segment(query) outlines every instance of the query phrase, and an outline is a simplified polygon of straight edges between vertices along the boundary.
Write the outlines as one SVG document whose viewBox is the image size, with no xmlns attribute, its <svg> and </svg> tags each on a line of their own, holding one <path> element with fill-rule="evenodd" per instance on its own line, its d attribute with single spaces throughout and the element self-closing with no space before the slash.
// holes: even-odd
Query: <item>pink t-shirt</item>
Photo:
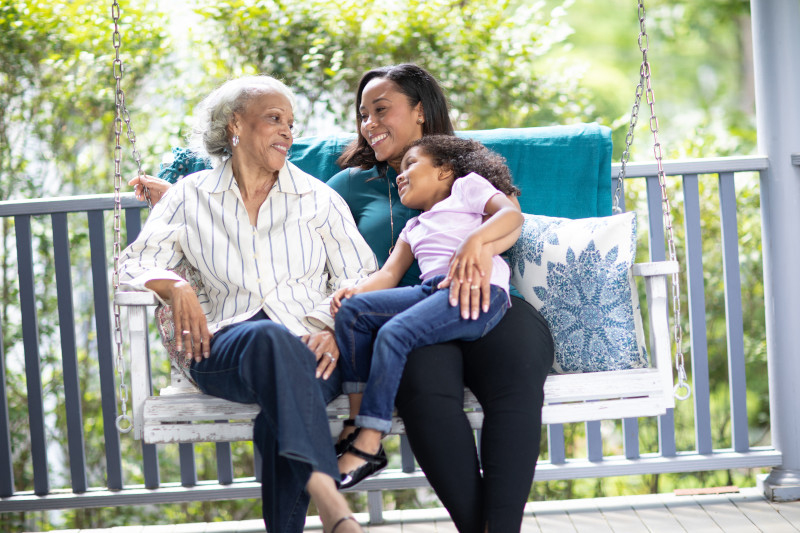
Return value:
<svg viewBox="0 0 800 533">
<path fill-rule="evenodd" d="M 449 262 L 454 252 L 467 235 L 482 224 L 485 206 L 491 197 L 501 193 L 483 177 L 475 173 L 471 173 L 454 181 L 450 196 L 434 205 L 430 210 L 408 220 L 399 238 L 409 244 L 421 270 L 421 279 L 425 280 L 436 275 L 447 274 Z M 509 267 L 501 257 L 494 256 L 490 282 L 509 292 Z"/>
</svg>

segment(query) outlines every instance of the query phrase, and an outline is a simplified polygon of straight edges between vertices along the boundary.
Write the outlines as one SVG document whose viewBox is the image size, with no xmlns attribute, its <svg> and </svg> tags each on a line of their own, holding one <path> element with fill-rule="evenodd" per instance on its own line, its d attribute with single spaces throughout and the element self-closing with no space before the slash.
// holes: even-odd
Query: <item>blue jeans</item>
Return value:
<svg viewBox="0 0 800 533">
<path fill-rule="evenodd" d="M 461 318 L 460 306 L 451 306 L 449 302 L 449 289 L 436 289 L 445 276 L 435 276 L 416 286 L 396 288 L 359 294 L 344 301 L 335 318 L 335 334 L 340 353 L 343 392 L 347 394 L 363 393 L 359 414 L 356 419 L 356 426 L 373 429 L 386 433 L 390 430 L 395 398 L 408 354 L 416 348 L 453 340 L 475 340 L 485 335 L 501 320 L 508 306 L 508 296 L 502 288 L 492 285 L 489 312 L 481 312 L 476 320 Z"/>
<path fill-rule="evenodd" d="M 263 311 L 247 321 L 232 325 L 216 333 L 212 338 L 210 357 L 199 362 L 193 362 L 190 369 L 193 378 L 204 393 L 241 403 L 259 403 L 261 411 L 255 420 L 253 440 L 263 459 L 261 473 L 263 514 L 267 532 L 298 533 L 303 531 L 309 500 L 305 487 L 312 471 L 322 471 L 338 481 L 340 477 L 327 419 L 326 404 L 340 393 L 340 375 L 335 371 L 328 380 L 315 379 L 316 364 L 314 355 L 302 341 L 283 326 L 267 319 Z"/>
</svg>

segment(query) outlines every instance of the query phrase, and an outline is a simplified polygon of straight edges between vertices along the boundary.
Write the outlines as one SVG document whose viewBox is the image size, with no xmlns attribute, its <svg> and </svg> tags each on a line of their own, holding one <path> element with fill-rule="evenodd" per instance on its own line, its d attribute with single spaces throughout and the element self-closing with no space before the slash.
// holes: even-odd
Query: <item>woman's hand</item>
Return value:
<svg viewBox="0 0 800 533">
<path fill-rule="evenodd" d="M 450 289 L 450 305 L 455 306 L 460 304 L 462 317 L 466 319 L 470 318 L 477 319 L 481 311 L 488 311 L 490 300 L 490 283 L 492 268 L 493 247 L 489 245 L 483 245 L 478 238 L 468 237 L 458 247 L 451 258 L 448 274 L 438 287 Z"/>
<path fill-rule="evenodd" d="M 315 355 L 317 363 L 316 378 L 321 377 L 326 380 L 329 378 L 336 366 L 339 356 L 339 351 L 333 331 L 329 328 L 325 328 L 324 330 L 303 336 L 302 340 Z"/>
<path fill-rule="evenodd" d="M 194 290 L 186 280 L 177 281 L 164 279 L 148 281 L 145 285 L 156 292 L 169 303 L 172 309 L 176 340 L 177 351 L 183 351 L 185 346 L 186 359 L 194 358 L 198 362 L 210 356 L 210 343 L 212 335 L 208 328 L 207 320 Z"/>
<path fill-rule="evenodd" d="M 144 188 L 146 187 L 149 194 L 150 204 L 155 205 L 163 196 L 166 192 L 171 187 L 171 183 L 165 180 L 155 177 L 147 175 L 143 175 L 135 177 L 128 182 L 128 185 L 133 187 L 135 196 L 138 200 L 143 201 L 147 200 Z"/>
<path fill-rule="evenodd" d="M 360 292 L 356 287 L 340 288 L 333 294 L 330 306 L 331 315 L 335 317 L 338 311 L 341 307 L 343 299 L 347 299 L 356 294 Z"/>
</svg>

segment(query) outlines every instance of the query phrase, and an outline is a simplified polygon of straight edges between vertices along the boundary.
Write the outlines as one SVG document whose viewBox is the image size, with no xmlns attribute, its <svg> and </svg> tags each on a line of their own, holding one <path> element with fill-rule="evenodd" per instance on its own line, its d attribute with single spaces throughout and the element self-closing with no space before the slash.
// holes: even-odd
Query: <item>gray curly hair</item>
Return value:
<svg viewBox="0 0 800 533">
<path fill-rule="evenodd" d="M 189 144 L 191 150 L 199 154 L 207 154 L 215 163 L 223 160 L 230 155 L 232 151 L 227 128 L 235 113 L 243 111 L 250 100 L 263 94 L 276 92 L 289 98 L 293 112 L 295 108 L 295 98 L 290 89 L 282 82 L 268 75 L 256 75 L 236 78 L 228 81 L 208 95 L 195 109 L 195 121 Z"/>
</svg>

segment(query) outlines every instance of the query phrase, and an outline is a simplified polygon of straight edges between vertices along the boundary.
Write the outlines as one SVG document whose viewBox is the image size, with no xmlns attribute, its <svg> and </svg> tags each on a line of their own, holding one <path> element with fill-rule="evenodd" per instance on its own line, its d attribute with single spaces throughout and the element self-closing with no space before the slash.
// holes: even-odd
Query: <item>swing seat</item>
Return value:
<svg viewBox="0 0 800 533">
<path fill-rule="evenodd" d="M 600 217 L 611 214 L 611 150 L 610 129 L 594 124 L 465 132 L 460 134 L 479 140 L 505 157 L 516 183 L 523 191 L 520 201 L 523 212 L 568 218 Z M 646 368 L 570 374 L 550 374 L 545 384 L 544 424 L 553 424 L 664 415 L 674 404 L 670 333 L 668 319 L 668 277 L 678 272 L 677 262 L 633 264 L 632 274 L 643 278 L 648 310 L 650 342 L 650 366 Z M 231 402 L 199 393 L 179 370 L 173 368 L 171 385 L 154 397 L 148 353 L 149 308 L 158 303 L 153 293 L 121 290 L 115 294 L 115 303 L 126 309 L 131 358 L 130 367 L 133 435 L 147 443 L 223 442 L 252 439 L 252 421 L 258 412 L 257 406 Z M 291 160 L 305 171 L 317 176 L 331 176 L 336 172 L 335 159 L 352 136 L 296 139 Z M 340 396 L 328 406 L 331 434 L 337 436 L 349 411 L 346 396 Z M 481 428 L 482 414 L 476 398 L 467 390 L 464 405 L 473 428 Z M 391 434 L 404 434 L 402 419 L 394 418 Z"/>
<path fill-rule="evenodd" d="M 668 316 L 668 277 L 679 270 L 676 262 L 639 263 L 634 266 L 634 274 L 644 278 L 650 316 L 651 348 L 654 367 L 648 368 L 574 374 L 550 374 L 545 383 L 545 399 L 542 416 L 544 424 L 571 423 L 597 420 L 657 416 L 665 414 L 668 408 L 674 407 Z M 134 437 L 150 444 L 197 442 L 226 442 L 252 439 L 252 422 L 259 410 L 257 405 L 232 402 L 200 393 L 178 370 L 172 371 L 172 383 L 155 397 L 152 393 L 149 358 L 147 354 L 149 315 L 158 302 L 150 292 L 122 291 L 116 294 L 115 302 L 126 309 L 130 346 L 131 402 Z M 348 416 L 348 399 L 343 394 L 328 406 L 331 435 L 338 435 L 342 428 L 342 420 Z M 464 406 L 473 429 L 480 429 L 482 422 L 480 406 L 472 393 L 466 389 Z M 395 416 L 390 434 L 405 433 L 402 420 Z"/>
</svg>

